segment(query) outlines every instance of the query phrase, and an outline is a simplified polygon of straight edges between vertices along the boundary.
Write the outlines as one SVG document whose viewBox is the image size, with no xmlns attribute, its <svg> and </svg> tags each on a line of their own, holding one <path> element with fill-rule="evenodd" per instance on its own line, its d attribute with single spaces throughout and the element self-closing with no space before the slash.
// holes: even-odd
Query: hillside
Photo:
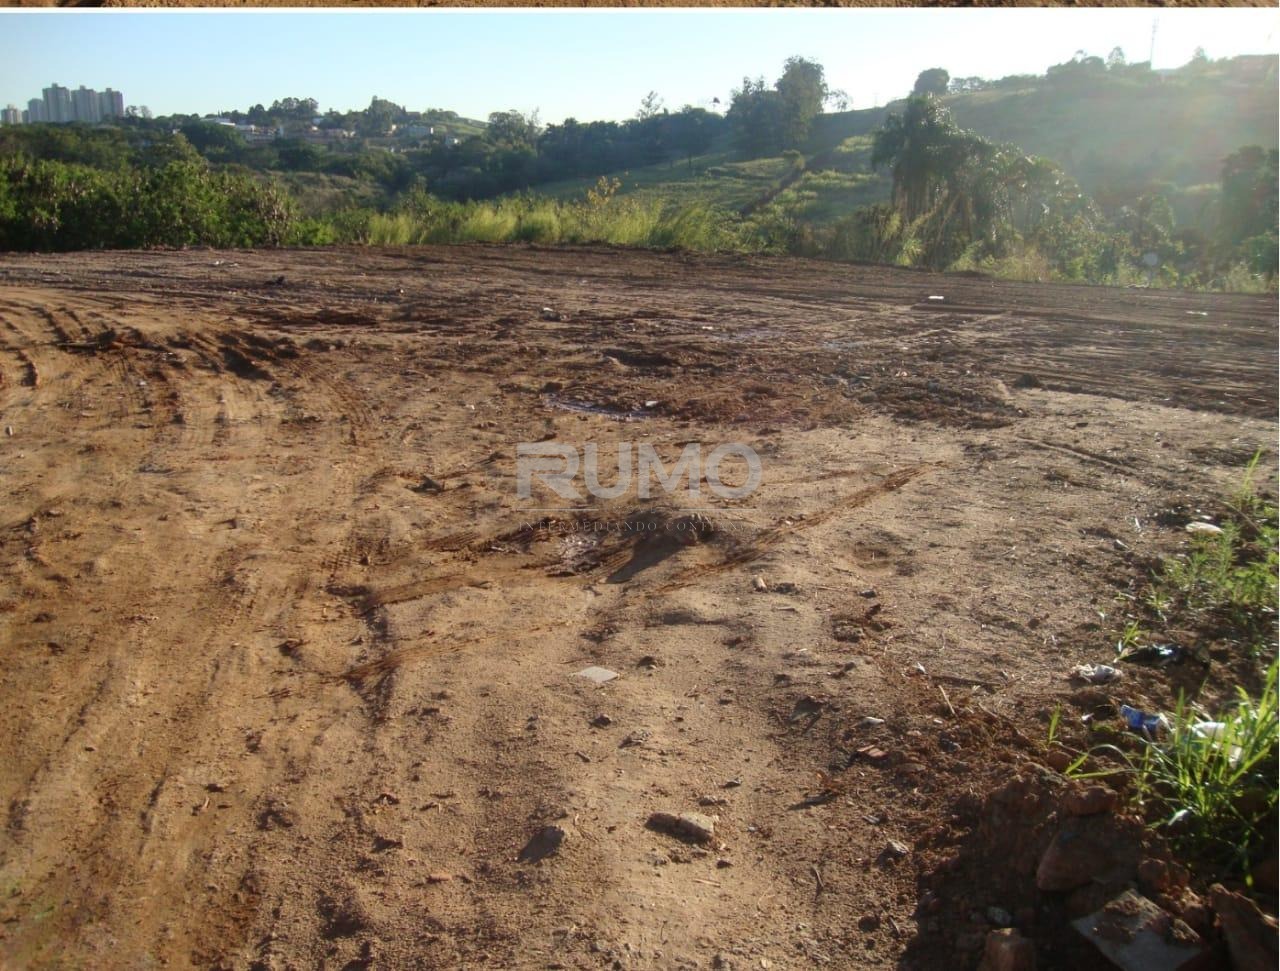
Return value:
<svg viewBox="0 0 1280 971">
<path fill-rule="evenodd" d="M 994 141 L 1009 142 L 1057 162 L 1104 206 L 1155 183 L 1165 183 L 1181 221 L 1195 220 L 1204 200 L 1215 192 L 1222 159 L 1241 145 L 1256 144 L 1269 148 L 1278 145 L 1277 57 L 1252 56 L 1188 66 L 1168 73 L 1150 72 L 1140 65 L 1099 73 L 1062 71 L 990 82 L 984 89 L 950 94 L 942 99 L 958 124 Z M 795 206 L 798 218 L 821 223 L 841 216 L 858 206 L 887 199 L 890 185 L 886 174 L 870 172 L 871 135 L 888 114 L 903 107 L 901 99 L 883 107 L 821 115 L 803 152 L 809 171 L 776 196 L 777 202 Z M 739 210 L 775 191 L 790 167 L 783 158 L 737 159 L 727 138 L 712 153 L 693 160 L 693 170 L 679 162 L 609 173 L 623 182 L 622 192 Z M 539 188 L 561 198 L 580 195 L 592 180 L 576 178 Z"/>
</svg>

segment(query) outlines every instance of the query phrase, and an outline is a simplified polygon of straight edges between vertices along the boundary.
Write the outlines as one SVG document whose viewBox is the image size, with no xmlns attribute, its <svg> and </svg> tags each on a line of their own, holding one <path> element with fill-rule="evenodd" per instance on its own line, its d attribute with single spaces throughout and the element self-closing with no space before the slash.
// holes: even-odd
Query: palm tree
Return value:
<svg viewBox="0 0 1280 971">
<path fill-rule="evenodd" d="M 957 140 L 962 134 L 952 121 L 946 108 L 932 97 L 914 97 L 909 99 L 902 115 L 891 113 L 875 134 L 871 162 L 873 170 L 888 165 L 893 176 L 893 202 L 908 223 L 933 208 L 936 203 L 936 192 L 951 160 L 947 157 L 956 147 Z"/>
</svg>

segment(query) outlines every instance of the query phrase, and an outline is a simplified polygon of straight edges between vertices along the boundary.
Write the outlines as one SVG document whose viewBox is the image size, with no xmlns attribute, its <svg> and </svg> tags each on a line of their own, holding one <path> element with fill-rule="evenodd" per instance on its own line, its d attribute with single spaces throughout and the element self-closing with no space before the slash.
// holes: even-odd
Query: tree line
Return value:
<svg viewBox="0 0 1280 971">
<path fill-rule="evenodd" d="M 519 193 L 549 181 L 662 164 L 689 166 L 714 147 L 742 158 L 790 157 L 790 182 L 805 176 L 804 149 L 825 109 L 847 98 L 829 87 L 822 65 L 799 57 L 788 60 L 774 83 L 744 78 L 723 114 L 693 105 L 670 111 L 652 91 L 629 120 L 543 124 L 536 114 L 500 110 L 464 139 L 415 138 L 387 151 L 389 126 L 435 118 L 457 126 L 466 121 L 435 109 L 416 114 L 376 97 L 363 112 L 319 115 L 315 99 L 288 98 L 231 115 L 309 131 L 319 123 L 381 133 L 369 143 L 358 139 L 340 150 L 301 136 L 249 143 L 236 129 L 189 116 L 157 120 L 133 119 L 119 127 L 34 125 L 0 128 L 0 249 L 73 249 L 97 246 L 268 245 L 373 239 L 374 211 L 362 211 L 349 195 L 337 211 L 310 212 L 311 219 L 277 182 L 279 172 L 335 176 L 378 187 L 382 211 L 395 220 L 435 227 L 417 236 L 444 239 L 482 210 L 475 201 Z M 618 225 L 674 225 L 672 214 L 645 212 L 610 192 L 588 194 L 584 209 L 543 205 L 533 200 L 492 206 L 514 238 L 567 240 L 690 239 L 694 244 L 1093 281 L 1126 282 L 1154 257 L 1161 282 L 1208 285 L 1233 267 L 1275 281 L 1277 152 L 1245 145 L 1223 160 L 1215 216 L 1208 228 L 1178 225 L 1168 198 L 1157 185 L 1111 195 L 1099 205 L 1055 162 L 959 128 L 944 103 L 947 93 L 970 84 L 933 67 L 919 74 L 911 96 L 875 130 L 869 165 L 890 175 L 891 199 L 852 211 L 831 226 L 811 226 L 784 202 L 771 199 L 742 213 L 703 211 L 681 223 L 686 233 L 621 231 Z M 1139 70 L 1115 50 L 1108 59 L 1079 57 L 1049 73 L 1074 83 Z"/>
</svg>

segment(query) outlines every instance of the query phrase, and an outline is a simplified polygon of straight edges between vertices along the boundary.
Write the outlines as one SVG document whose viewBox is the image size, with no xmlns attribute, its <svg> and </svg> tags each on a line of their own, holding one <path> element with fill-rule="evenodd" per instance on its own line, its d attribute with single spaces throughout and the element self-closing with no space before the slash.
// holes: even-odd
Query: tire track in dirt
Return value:
<svg viewBox="0 0 1280 971">
<path fill-rule="evenodd" d="M 726 571 L 755 562 L 789 538 L 824 524 L 830 519 L 861 507 L 882 496 L 900 489 L 917 477 L 932 469 L 942 467 L 935 463 L 925 463 L 899 470 L 889 474 L 879 482 L 864 488 L 816 513 L 808 515 L 803 519 L 778 524 L 767 529 L 749 541 L 735 545 L 726 556 L 714 562 L 695 565 L 678 572 L 655 589 L 657 593 L 669 593 Z"/>
<path fill-rule="evenodd" d="M 259 568 L 257 552 L 227 548 L 203 568 L 189 560 L 182 565 L 187 575 L 214 577 L 209 593 L 193 592 L 193 605 L 203 602 L 212 609 L 201 610 L 201 638 L 191 646 L 200 661 L 187 677 L 174 677 L 166 699 L 170 718 L 183 725 L 199 724 L 223 697 L 235 697 L 241 689 L 243 652 L 224 643 L 234 631 L 245 628 L 264 613 L 264 604 L 295 599 L 312 584 L 310 564 L 302 563 L 291 573 Z M 180 776 L 201 733 L 178 732 L 163 745 L 153 745 L 153 764 L 161 765 L 159 778 L 144 801 L 142 840 L 135 851 L 119 857 L 113 852 L 89 860 L 84 877 L 147 866 L 152 880 L 168 868 L 172 833 L 161 838 L 155 820 L 166 811 L 173 812 L 170 781 Z M 265 446 L 263 425 L 271 425 L 277 416 L 268 398 L 258 388 L 216 376 L 203 383 L 221 387 L 227 421 L 247 426 L 244 436 L 224 437 L 241 449 L 262 450 Z M 126 847 L 137 840 L 121 833 L 118 808 L 125 800 L 125 778 L 135 770 L 123 768 L 119 775 L 81 775 L 74 786 L 83 791 L 115 792 L 107 811 L 94 822 L 74 824 L 76 839 L 88 845 Z M 146 389 L 152 384 L 138 365 L 121 357 L 105 361 L 96 353 L 91 362 L 75 361 L 78 370 L 102 370 L 126 390 L 119 418 L 155 411 L 155 402 Z M 97 702 L 87 702 L 79 719 L 95 737 L 112 737 L 123 743 L 118 700 L 108 697 L 120 693 L 119 685 L 127 672 L 104 676 Z M 49 765 L 74 761 L 65 750 L 45 760 L 45 769 L 23 787 L 30 795 L 24 805 L 48 818 L 47 794 L 63 788 L 66 778 L 45 778 Z M 330 491 L 300 513 L 299 524 L 328 519 L 334 503 L 352 494 L 353 473 L 327 475 Z M 338 399 L 342 411 L 356 414 L 356 425 L 369 425 L 368 409 L 352 407 L 351 396 L 334 393 L 334 384 L 299 369 L 301 377 L 313 386 L 306 392 L 324 403 Z M 208 363 L 215 361 L 216 346 L 196 347 Z M 344 433 L 335 445 L 352 449 L 351 435 Z M 61 341 L 75 336 L 65 329 L 55 336 Z M 242 359 L 230 353 L 229 364 L 243 366 Z M 82 325 L 80 336 L 91 338 L 94 332 Z M 103 709 L 110 700 L 116 712 Z M 170 749 L 167 757 L 157 750 Z M 39 875 L 33 866 L 28 874 Z"/>
<path fill-rule="evenodd" d="M 860 862 L 947 813 L 939 795 L 986 752 L 945 753 L 918 715 L 950 728 L 951 712 L 905 703 L 898 673 L 922 655 L 938 680 L 963 672 L 994 688 L 982 703 L 1009 712 L 1085 649 L 1068 643 L 1110 554 L 1072 524 L 1117 522 L 1166 500 L 1157 481 L 1139 495 L 1106 464 L 1085 490 L 1044 476 L 1029 442 L 1070 441 L 1078 417 L 1092 420 L 1086 448 L 1123 466 L 1175 467 L 1142 437 L 1157 421 L 1162 369 L 1265 399 L 1274 309 L 1250 299 L 1097 293 L 793 261 L 693 259 L 594 251 L 454 250 L 337 253 L 238 253 L 216 270 L 205 252 L 6 258 L 0 330 L 6 416 L 40 428 L 39 452 L 17 420 L 12 525 L 1 534 L 0 610 L 18 645 L 6 669 L 1 778 L 15 850 L 0 866 L 25 892 L 7 903 L 3 960 L 26 966 L 30 954 L 100 966 L 114 963 L 487 966 L 710 963 L 691 926 L 719 945 L 804 922 L 832 965 L 895 961 L 905 944 L 888 933 L 852 933 L 849 915 L 876 912 L 907 923 L 914 889 L 911 858 L 890 874 Z M 618 441 L 619 429 L 599 416 L 552 413 L 538 391 L 549 380 L 623 402 L 654 397 L 669 406 L 642 428 L 659 441 L 705 440 L 747 427 L 775 450 L 779 478 L 744 505 L 751 528 L 656 552 L 606 540 L 589 550 L 514 534 L 508 444 L 532 432 L 570 444 Z M 860 764 L 837 780 L 843 797 L 799 809 L 818 769 L 843 764 L 860 716 L 895 711 L 881 731 L 930 768 L 911 778 Z M 1133 354 L 1122 375 L 1148 407 L 994 387 L 1029 366 L 1114 367 Z M 730 872 L 643 827 L 648 810 L 697 808 L 701 794 L 719 798 Z M 1161 439 L 1174 449 L 1256 438 L 1259 422 L 1200 411 Z M 1228 317 L 1239 352 L 1170 362 L 1204 332 L 1178 325 L 1195 300 Z M 894 626 L 835 641 L 829 616 L 872 584 Z M 513 859 L 531 832 L 558 819 L 569 839 L 559 857 L 526 867 Z M 967 473 L 911 480 L 972 445 L 990 458 Z M 741 959 L 811 964 L 790 933 Z M 994 433 L 963 424 L 1011 403 L 1027 412 Z M 792 589 L 754 593 L 736 572 L 751 564 Z M 600 690 L 571 674 L 595 662 L 622 675 Z M 822 715 L 811 735 L 787 719 L 806 697 Z M 846 800 L 889 809 L 888 830 L 872 828 Z M 40 368 L 40 388 L 22 386 L 18 347 Z M 1021 646 L 1056 637 L 1051 669 Z M 920 303 L 931 292 L 961 307 L 943 318 Z M 1125 540 L 1151 554 L 1161 535 L 1154 530 Z M 982 545 L 1001 536 L 998 564 Z M 569 320 L 541 322 L 543 304 Z M 643 568 L 606 583 L 633 559 Z"/>
</svg>

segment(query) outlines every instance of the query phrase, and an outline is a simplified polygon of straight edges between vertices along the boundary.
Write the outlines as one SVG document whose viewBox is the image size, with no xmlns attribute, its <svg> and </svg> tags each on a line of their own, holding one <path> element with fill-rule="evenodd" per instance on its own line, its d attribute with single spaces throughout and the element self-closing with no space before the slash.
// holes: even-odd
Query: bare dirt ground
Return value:
<svg viewBox="0 0 1280 971">
<path fill-rule="evenodd" d="M 982 797 L 1035 755 L 1072 665 L 1109 657 L 1116 592 L 1186 535 L 1160 514 L 1228 491 L 1255 450 L 1276 444 L 1276 299 L 1014 283 L 804 261 L 525 248 L 108 254 L 0 257 L 0 491 L 0 962 L 9 967 L 444 968 L 974 967 L 990 906 L 1009 909 L 1048 967 L 1079 967 L 1080 953 L 1045 924 L 1052 900 L 1001 898 L 1002 847 L 983 859 L 993 878 L 921 903 Z M 743 501 L 701 499 L 710 530 L 696 544 L 595 530 L 617 521 L 674 522 L 690 503 L 626 495 L 548 514 L 552 495 L 516 496 L 515 445 L 652 442 L 668 461 L 687 443 L 747 442 L 763 457 L 761 488 Z M 711 845 L 686 844 L 645 826 L 656 810 L 718 816 Z M 517 856 L 545 826 L 564 832 L 557 851 L 535 862 Z M 600 688 L 572 674 L 592 663 L 621 674 Z M 1116 700 L 1152 700 L 1140 679 L 1115 690 Z"/>
</svg>

